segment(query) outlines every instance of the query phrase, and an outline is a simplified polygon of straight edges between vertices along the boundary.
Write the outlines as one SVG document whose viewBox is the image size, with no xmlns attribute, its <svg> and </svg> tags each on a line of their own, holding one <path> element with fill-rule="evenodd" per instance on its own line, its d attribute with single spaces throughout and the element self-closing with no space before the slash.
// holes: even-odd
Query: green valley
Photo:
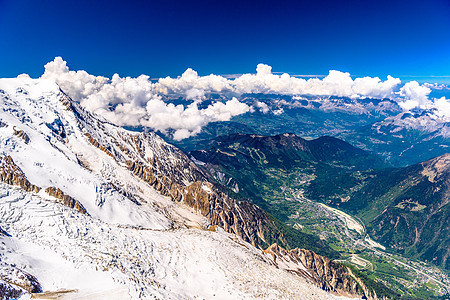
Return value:
<svg viewBox="0 0 450 300">
<path fill-rule="evenodd" d="M 442 210 L 448 200 L 448 165 L 440 160 L 428 164 L 410 167 L 406 173 L 404 169 L 388 169 L 378 157 L 335 138 L 324 137 L 309 141 L 292 134 L 269 136 L 235 134 L 218 138 L 208 143 L 209 148 L 190 152 L 191 156 L 213 180 L 226 187 L 232 196 L 239 199 L 249 199 L 296 231 L 316 236 L 340 253 L 339 261 L 353 267 L 358 274 L 376 287 L 376 282 L 388 287 L 389 298 L 422 299 L 447 294 L 446 287 L 449 283 L 448 270 L 442 262 L 446 254 L 435 260 L 427 259 L 425 255 L 436 250 L 433 255 L 440 255 L 443 249 L 448 251 L 448 229 L 443 222 L 448 216 L 448 210 Z M 397 218 L 402 218 L 402 212 L 408 218 L 407 222 L 417 221 L 418 227 L 422 219 L 431 224 L 437 223 L 430 232 L 422 231 L 423 239 L 409 246 L 414 229 L 410 231 L 401 223 L 394 225 Z M 417 173 L 415 179 L 405 180 L 411 172 Z M 422 217 L 431 210 L 433 214 L 427 218 Z M 425 201 L 414 198 L 424 194 Z M 385 293 L 380 286 L 378 295 Z M 417 186 L 413 191 L 408 188 L 412 185 Z M 409 215 L 422 214 L 414 218 Z M 439 245 L 430 249 L 429 245 Z M 424 179 L 421 185 L 419 178 Z"/>
</svg>

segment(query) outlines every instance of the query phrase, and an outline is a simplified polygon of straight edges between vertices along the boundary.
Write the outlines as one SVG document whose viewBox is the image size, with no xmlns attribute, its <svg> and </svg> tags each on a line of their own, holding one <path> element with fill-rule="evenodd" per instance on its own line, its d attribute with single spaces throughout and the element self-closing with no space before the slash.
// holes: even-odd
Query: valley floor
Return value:
<svg viewBox="0 0 450 300">
<path fill-rule="evenodd" d="M 429 295 L 444 295 L 449 292 L 450 278 L 444 271 L 433 265 L 405 258 L 397 254 L 387 252 L 385 247 L 371 239 L 367 233 L 361 221 L 336 208 L 332 208 L 322 203 L 316 203 L 303 197 L 301 192 L 295 194 L 300 196 L 289 199 L 298 201 L 301 208 L 301 214 L 293 214 L 290 218 L 295 227 L 309 233 L 320 235 L 329 241 L 331 245 L 342 253 L 343 257 L 340 262 L 351 264 L 361 270 L 366 270 L 375 279 L 382 280 L 395 291 L 413 296 L 424 291 Z"/>
</svg>

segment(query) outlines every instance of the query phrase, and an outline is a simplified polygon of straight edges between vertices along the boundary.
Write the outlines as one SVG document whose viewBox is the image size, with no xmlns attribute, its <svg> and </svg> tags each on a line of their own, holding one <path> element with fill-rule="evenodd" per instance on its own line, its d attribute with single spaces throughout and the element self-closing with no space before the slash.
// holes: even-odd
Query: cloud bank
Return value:
<svg viewBox="0 0 450 300">
<path fill-rule="evenodd" d="M 102 116 L 109 121 L 120 126 L 145 126 L 166 133 L 171 129 L 175 140 L 180 140 L 199 133 L 202 127 L 210 122 L 219 121 L 228 121 L 234 116 L 250 111 L 250 107 L 234 98 L 224 103 L 216 102 L 202 109 L 198 108 L 197 102 L 188 102 L 177 105 L 163 101 L 161 95 L 169 92 L 169 90 L 162 90 L 161 84 L 152 83 L 147 75 L 142 75 L 136 78 L 127 77 L 123 78 L 116 74 L 110 79 L 100 76 L 91 75 L 84 71 L 71 71 L 64 60 L 60 57 L 56 57 L 53 61 L 45 64 L 45 71 L 41 78 L 46 79 L 51 79 L 57 82 L 60 87 L 87 110 Z M 178 94 L 182 93 L 187 99 L 200 101 L 204 98 L 205 92 L 222 88 L 218 85 L 208 86 L 211 77 L 199 78 L 196 72 L 188 70 L 175 83 L 168 78 L 163 80 L 171 83 L 171 87 L 175 89 L 172 93 Z"/>
<path fill-rule="evenodd" d="M 363 96 L 368 97 L 381 98 L 390 97 L 401 83 L 400 79 L 398 79 L 388 76 L 386 81 L 382 81 L 377 77 L 373 78 L 367 77 L 352 79 L 349 73 L 344 73 L 339 71 L 331 70 L 328 76 L 322 79 L 312 78 L 307 80 L 291 76 L 288 74 L 277 75 L 272 73 L 270 65 L 258 64 L 256 70 L 256 74 L 244 74 L 234 80 L 211 74 L 211 75 L 200 77 L 196 72 L 191 69 L 186 70 L 180 78 L 164 78 L 159 80 L 156 86 L 159 92 L 166 94 L 186 94 L 192 90 L 200 90 L 206 93 L 213 93 L 232 92 L 237 94 L 252 93 L 269 93 L 285 95 L 293 95 L 306 94 L 322 96 L 335 96 L 358 97 Z"/>
<path fill-rule="evenodd" d="M 156 82 L 151 82 L 149 76 L 143 75 L 135 78 L 127 77 L 122 78 L 118 74 L 114 74 L 111 79 L 101 76 L 94 76 L 82 70 L 78 71 L 69 70 L 66 62 L 60 57 L 56 58 L 45 65 L 45 71 L 41 78 L 54 80 L 67 93 L 89 111 L 102 116 L 114 124 L 125 126 L 143 126 L 166 133 L 171 133 L 177 141 L 199 133 L 208 123 L 218 121 L 228 121 L 233 117 L 248 112 L 259 111 L 266 115 L 271 111 L 266 103 L 256 101 L 252 107 L 231 96 L 237 96 L 248 93 L 266 93 L 286 95 L 309 95 L 322 96 L 390 98 L 396 100 L 403 109 L 408 110 L 418 107 L 435 109 L 443 117 L 450 118 L 450 103 L 448 99 L 429 99 L 430 89 L 429 85 L 421 85 L 415 81 L 408 82 L 402 86 L 400 79 L 389 76 L 383 81 L 377 77 L 365 77 L 352 79 L 349 73 L 332 70 L 323 79 L 311 78 L 307 80 L 285 74 L 279 75 L 273 74 L 270 66 L 260 63 L 256 69 L 256 74 L 244 74 L 234 79 L 230 79 L 217 75 L 199 76 L 197 72 L 189 68 L 178 78 L 163 77 Z M 201 103 L 212 93 L 225 94 L 231 100 Z M 181 98 L 182 103 L 174 104 L 165 99 Z M 277 114 L 283 113 L 282 108 L 271 112 Z"/>
</svg>

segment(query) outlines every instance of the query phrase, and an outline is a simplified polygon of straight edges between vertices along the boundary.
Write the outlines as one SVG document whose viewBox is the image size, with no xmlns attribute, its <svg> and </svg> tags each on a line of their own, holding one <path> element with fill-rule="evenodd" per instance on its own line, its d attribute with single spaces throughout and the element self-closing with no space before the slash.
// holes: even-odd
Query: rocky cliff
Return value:
<svg viewBox="0 0 450 300">
<path fill-rule="evenodd" d="M 76 210 L 84 214 L 88 214 L 86 210 L 81 203 L 80 203 L 76 200 L 70 196 L 65 194 L 58 188 L 53 187 L 49 187 L 45 189 L 45 192 L 49 195 L 54 197 L 59 200 L 59 202 L 66 206 L 67 206 Z"/>
<path fill-rule="evenodd" d="M 325 290 L 340 295 L 350 297 L 359 297 L 364 294 L 364 290 L 346 267 L 327 258 L 316 254 L 312 251 L 298 248 L 288 251 L 280 247 L 275 243 L 265 250 L 266 253 L 271 255 L 275 264 L 290 271 L 310 279 Z M 302 266 L 305 268 L 300 268 L 297 266 Z"/>
<path fill-rule="evenodd" d="M 40 188 L 30 183 L 22 171 L 14 162 L 11 156 L 8 155 L 4 156 L 0 156 L 0 181 L 7 184 L 19 186 L 23 189 L 28 192 L 39 192 Z"/>
<path fill-rule="evenodd" d="M 37 193 L 42 189 L 34 184 L 31 184 L 23 172 L 14 162 L 11 156 L 0 156 L 0 181 L 7 184 L 12 185 L 18 186 L 28 192 L 33 192 Z M 49 195 L 54 197 L 59 200 L 59 202 L 78 211 L 82 213 L 87 214 L 87 212 L 83 205 L 68 195 L 64 194 L 59 188 L 52 187 L 48 187 L 45 191 Z"/>
</svg>

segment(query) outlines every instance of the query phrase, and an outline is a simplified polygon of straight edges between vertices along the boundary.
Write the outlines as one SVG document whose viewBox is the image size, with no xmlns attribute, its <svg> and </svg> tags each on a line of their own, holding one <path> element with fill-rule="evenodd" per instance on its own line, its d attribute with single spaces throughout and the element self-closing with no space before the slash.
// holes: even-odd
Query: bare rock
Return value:
<svg viewBox="0 0 450 300">
<path fill-rule="evenodd" d="M 11 156 L 0 156 L 0 181 L 7 184 L 19 186 L 23 189 L 28 192 L 39 192 L 40 188 L 30 183 L 22 171 L 14 162 Z"/>
<path fill-rule="evenodd" d="M 310 279 L 323 289 L 338 295 L 350 297 L 360 297 L 365 295 L 364 291 L 360 284 L 352 275 L 347 268 L 343 265 L 335 262 L 310 250 L 298 249 L 298 248 L 288 251 L 280 247 L 276 244 L 274 244 L 264 251 L 267 253 L 271 253 L 274 263 L 281 266 L 289 266 L 287 270 Z M 307 269 L 302 269 L 302 266 Z M 296 268 L 292 266 L 298 266 Z"/>
<path fill-rule="evenodd" d="M 49 187 L 45 189 L 45 192 L 51 196 L 52 196 L 59 200 L 59 202 L 66 206 L 67 206 L 76 210 L 84 214 L 88 214 L 86 210 L 81 203 L 76 200 L 70 196 L 68 195 L 67 195 L 58 188 L 54 187 Z"/>
<path fill-rule="evenodd" d="M 1 226 L 0 229 L 0 236 L 5 236 L 10 237 L 11 235 L 6 232 Z"/>
<path fill-rule="evenodd" d="M 24 140 L 24 141 L 27 145 L 30 141 L 30 139 L 28 135 L 22 130 L 16 130 L 15 126 L 14 128 L 13 126 L 14 134 L 15 135 Z"/>
<path fill-rule="evenodd" d="M 24 291 L 18 287 L 10 284 L 0 279 L 0 299 L 7 299 L 5 300 L 13 299 L 17 299 L 22 295 Z"/>
<path fill-rule="evenodd" d="M 99 144 L 99 142 L 95 139 L 88 133 L 85 133 L 86 137 L 87 137 L 89 142 L 93 145 L 98 148 L 104 152 L 108 155 L 112 157 L 114 157 L 110 150 L 103 146 Z"/>
</svg>

